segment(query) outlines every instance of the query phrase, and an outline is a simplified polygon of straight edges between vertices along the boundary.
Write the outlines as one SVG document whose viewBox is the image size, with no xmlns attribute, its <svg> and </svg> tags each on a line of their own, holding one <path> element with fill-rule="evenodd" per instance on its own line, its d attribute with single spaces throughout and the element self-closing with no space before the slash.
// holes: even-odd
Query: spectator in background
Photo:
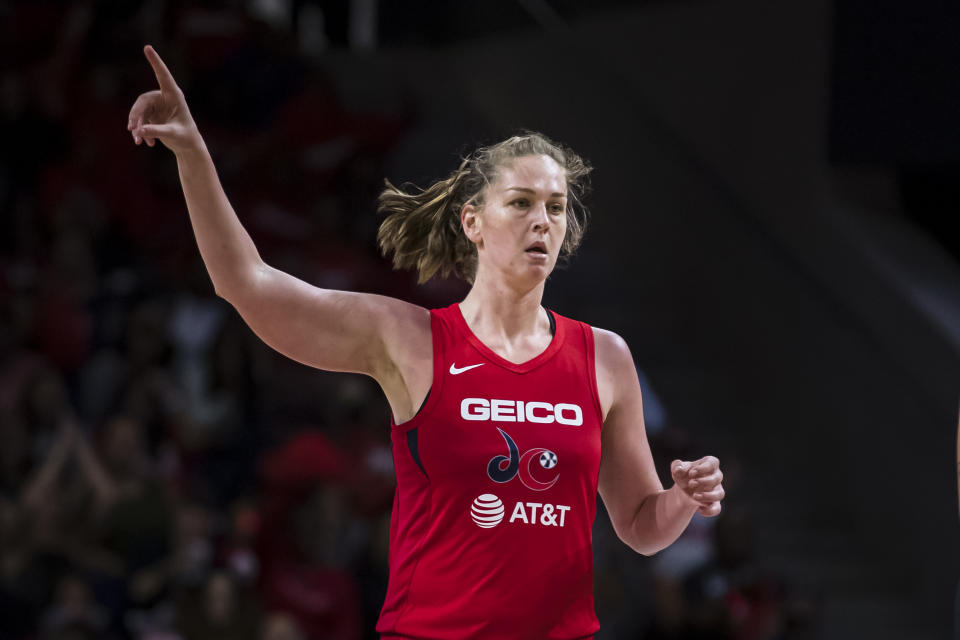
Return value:
<svg viewBox="0 0 960 640">
<path fill-rule="evenodd" d="M 145 604 L 157 597 L 165 587 L 169 575 L 174 519 L 171 505 L 164 488 L 153 475 L 153 462 L 146 449 L 141 425 L 130 418 L 118 416 L 109 421 L 104 427 L 102 467 L 93 455 L 82 456 L 87 477 L 96 490 L 98 511 L 101 515 L 98 539 L 102 549 L 118 559 L 125 575 L 131 575 L 127 593 L 134 602 Z"/>
<path fill-rule="evenodd" d="M 263 624 L 259 640 L 305 640 L 305 637 L 301 631 L 295 619 L 290 615 L 283 613 L 272 613 L 266 619 Z"/>
<path fill-rule="evenodd" d="M 158 300 L 146 300 L 135 307 L 127 325 L 124 355 L 124 369 L 119 390 L 119 410 L 137 421 L 141 432 L 142 444 L 151 454 L 156 452 L 160 443 L 172 435 L 182 417 L 184 406 L 182 389 L 169 370 L 171 355 L 168 318 L 166 306 Z"/>
<path fill-rule="evenodd" d="M 249 499 L 241 499 L 234 503 L 231 513 L 231 528 L 223 550 L 223 563 L 229 568 L 238 584 L 244 587 L 248 587 L 256 585 L 260 575 L 261 562 L 255 548 L 256 542 L 260 527 L 260 519 L 256 503 Z"/>
<path fill-rule="evenodd" d="M 58 640 L 76 637 L 102 638 L 106 635 L 108 619 L 106 611 L 94 601 L 88 585 L 81 577 L 75 574 L 66 574 L 58 582 L 54 599 L 43 615 L 42 625 L 42 640 Z"/>
<path fill-rule="evenodd" d="M 352 507 L 346 501 L 346 487 L 352 481 L 354 466 L 341 449 L 319 433 L 303 432 L 267 455 L 262 466 L 265 483 L 260 520 L 271 525 L 262 529 L 258 542 L 258 554 L 262 564 L 260 587 L 264 606 L 269 609 L 287 611 L 296 617 L 308 637 L 335 640 L 359 640 L 362 632 L 360 592 L 351 568 L 361 552 L 363 542 Z"/>
<path fill-rule="evenodd" d="M 281 439 L 284 434 L 298 372 L 287 364 L 263 368 L 263 353 L 251 355 L 249 330 L 229 320 L 228 306 L 211 295 L 205 272 L 185 286 L 178 252 L 189 227 L 170 223 L 169 209 L 183 207 L 178 188 L 150 169 L 150 158 L 132 162 L 114 150 L 126 141 L 114 131 L 115 110 L 124 108 L 132 74 L 125 42 L 161 35 L 187 44 L 200 73 L 194 76 L 213 106 L 237 117 L 214 133 L 235 161 L 233 175 L 261 196 L 264 232 L 311 270 L 339 277 L 356 266 L 337 263 L 344 256 L 364 256 L 363 281 L 374 282 L 390 269 L 376 264 L 373 251 L 347 249 L 353 224 L 343 203 L 368 202 L 376 186 L 355 177 L 351 158 L 362 154 L 364 166 L 376 166 L 402 129 L 403 117 L 364 117 L 338 103 L 333 82 L 295 56 L 285 33 L 270 31 L 235 2 L 208 7 L 135 1 L 118 8 L 86 3 L 16 3 L 1 10 L 7 66 L 0 75 L 0 311 L 0 638 L 34 638 L 37 628 L 60 637 L 90 637 L 90 629 L 65 613 L 90 607 L 108 625 L 93 637 L 175 638 L 173 612 L 182 592 L 206 583 L 213 567 L 226 566 L 248 599 L 259 582 L 257 464 L 262 426 Z M 315 415 L 321 427 L 338 420 L 337 398 L 303 387 L 294 413 Z M 307 179 L 331 206 L 314 217 L 294 189 L 275 188 Z M 307 140 L 295 137 L 311 127 L 311 107 L 325 103 L 336 113 L 335 126 Z M 377 470 L 375 497 L 364 500 L 364 518 L 381 519 L 383 495 L 393 492 Z M 256 356 L 261 360 L 260 376 L 272 377 L 274 395 L 251 394 Z M 311 239 L 319 234 L 338 248 L 318 262 Z M 233 87 L 260 98 L 248 111 L 236 110 Z M 355 548 L 350 557 L 362 554 L 366 536 L 346 514 Z M 303 523 L 316 522 L 324 498 L 303 505 Z M 275 119 L 282 129 L 254 141 L 252 125 L 261 131 Z M 260 84 L 246 84 L 251 67 L 258 69 Z M 360 625 L 357 608 L 345 607 L 354 627 Z M 278 164 L 276 150 L 300 149 Z M 336 193 L 337 183 L 350 182 L 349 194 Z M 78 425 L 66 425 L 62 416 L 78 415 Z"/>
<path fill-rule="evenodd" d="M 56 445 L 27 492 L 25 500 L 37 515 L 38 539 L 45 547 L 90 576 L 93 588 L 103 604 L 109 608 L 115 629 L 122 625 L 121 615 L 129 606 L 140 607 L 151 605 L 166 589 L 170 571 L 170 537 L 172 522 L 171 506 L 163 489 L 150 475 L 152 464 L 144 448 L 138 424 L 131 419 L 117 416 L 104 426 L 102 454 L 91 447 L 83 433 L 68 419 L 63 420 Z M 65 484 L 61 480 L 69 457 L 76 459 L 75 471 Z M 64 526 L 63 513 L 74 518 L 73 526 Z"/>
<path fill-rule="evenodd" d="M 200 593 L 190 590 L 184 593 L 179 609 L 178 628 L 184 640 L 256 640 L 259 626 L 259 612 L 248 593 L 239 591 L 233 577 L 226 571 L 219 570 L 212 573 Z"/>
</svg>

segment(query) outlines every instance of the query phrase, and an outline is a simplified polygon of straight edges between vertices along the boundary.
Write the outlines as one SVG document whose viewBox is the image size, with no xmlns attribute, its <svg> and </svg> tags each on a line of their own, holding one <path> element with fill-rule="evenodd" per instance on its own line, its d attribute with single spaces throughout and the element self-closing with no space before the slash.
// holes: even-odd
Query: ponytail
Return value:
<svg viewBox="0 0 960 640">
<path fill-rule="evenodd" d="M 389 180 L 385 180 L 386 188 L 378 198 L 378 212 L 386 216 L 378 230 L 378 240 L 383 254 L 393 253 L 392 261 L 394 269 L 417 269 L 419 283 L 424 283 L 438 272 L 444 278 L 452 273 L 471 282 L 476 270 L 477 250 L 462 231 L 459 214 L 462 207 L 468 200 L 465 187 L 469 174 L 467 168 L 468 160 L 464 160 L 458 169 L 447 178 L 436 182 L 426 189 L 413 188 L 409 193 L 394 186 Z"/>
</svg>

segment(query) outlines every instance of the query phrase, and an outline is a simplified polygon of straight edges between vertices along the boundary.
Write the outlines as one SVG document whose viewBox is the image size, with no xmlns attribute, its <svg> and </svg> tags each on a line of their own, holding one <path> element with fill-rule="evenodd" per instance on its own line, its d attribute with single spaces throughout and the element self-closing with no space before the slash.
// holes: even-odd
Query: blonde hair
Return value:
<svg viewBox="0 0 960 640">
<path fill-rule="evenodd" d="M 386 188 L 379 196 L 377 211 L 386 216 L 379 228 L 378 240 L 383 256 L 393 253 L 392 262 L 395 269 L 417 269 L 419 283 L 424 283 L 438 272 L 444 277 L 452 273 L 472 284 L 476 274 L 478 253 L 475 246 L 463 232 L 460 219 L 461 208 L 469 202 L 482 207 L 485 188 L 494 182 L 501 167 L 515 158 L 534 155 L 545 155 L 553 159 L 565 171 L 567 186 L 566 233 L 559 256 L 564 261 L 580 245 L 590 213 L 581 200 L 589 188 L 587 177 L 592 168 L 569 148 L 554 142 L 540 133 L 525 132 L 498 143 L 480 148 L 463 158 L 459 168 L 447 177 L 423 189 L 410 185 L 409 191 L 394 186 L 389 180 L 385 180 Z"/>
</svg>

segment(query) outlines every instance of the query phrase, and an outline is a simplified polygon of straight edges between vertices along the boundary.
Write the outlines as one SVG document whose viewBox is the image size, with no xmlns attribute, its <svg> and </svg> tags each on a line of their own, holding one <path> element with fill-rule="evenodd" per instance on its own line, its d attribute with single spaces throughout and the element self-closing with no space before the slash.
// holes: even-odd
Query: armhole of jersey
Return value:
<svg viewBox="0 0 960 640">
<path fill-rule="evenodd" d="M 603 412 L 599 397 L 599 391 L 597 382 L 596 371 L 595 344 L 593 328 L 586 323 L 580 322 L 581 328 L 584 334 L 588 374 L 590 382 L 591 394 L 594 400 L 598 420 L 602 430 L 603 422 Z"/>
<path fill-rule="evenodd" d="M 441 391 L 443 379 L 443 363 L 444 359 L 443 348 L 443 334 L 440 317 L 435 311 L 431 310 L 431 323 L 433 375 L 429 389 L 421 407 L 413 417 L 397 426 L 391 418 L 392 428 L 404 433 L 419 426 L 430 413 L 437 403 Z"/>
</svg>

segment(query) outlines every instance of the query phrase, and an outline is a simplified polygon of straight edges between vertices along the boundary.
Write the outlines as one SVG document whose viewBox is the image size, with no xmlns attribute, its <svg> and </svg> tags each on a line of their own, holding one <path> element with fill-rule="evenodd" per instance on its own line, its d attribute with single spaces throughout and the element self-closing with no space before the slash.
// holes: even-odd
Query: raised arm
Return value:
<svg viewBox="0 0 960 640">
<path fill-rule="evenodd" d="M 625 341 L 615 333 L 595 329 L 597 376 L 602 405 L 606 408 L 602 434 L 602 453 L 599 477 L 599 491 L 618 537 L 634 550 L 645 555 L 651 555 L 673 543 L 682 533 L 695 512 L 712 517 L 720 513 L 720 501 L 724 497 L 718 460 L 710 456 L 691 462 L 676 460 L 670 465 L 674 485 L 665 491 L 655 469 L 644 425 L 640 384 L 632 357 Z"/>
<path fill-rule="evenodd" d="M 154 146 L 157 139 L 176 154 L 181 183 L 199 250 L 218 295 L 229 301 L 261 339 L 278 351 L 299 362 L 325 370 L 364 373 L 378 379 L 399 420 L 406 412 L 406 405 L 416 402 L 407 388 L 429 387 L 430 366 L 421 366 L 423 358 L 431 355 L 429 312 L 423 308 L 383 296 L 320 289 L 265 264 L 224 193 L 210 155 L 187 106 L 184 95 L 168 69 L 151 46 L 143 48 L 160 88 L 139 96 L 130 111 L 128 126 L 135 143 Z M 422 369 L 429 376 L 425 383 L 416 379 Z"/>
</svg>

